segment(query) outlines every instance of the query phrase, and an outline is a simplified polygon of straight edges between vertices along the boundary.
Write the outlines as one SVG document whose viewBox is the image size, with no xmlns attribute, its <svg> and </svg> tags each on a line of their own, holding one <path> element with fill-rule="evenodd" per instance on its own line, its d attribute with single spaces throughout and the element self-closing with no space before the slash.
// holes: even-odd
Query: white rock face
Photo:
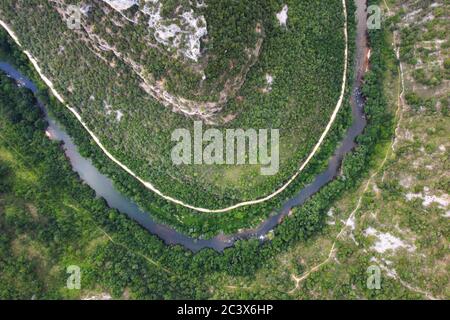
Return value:
<svg viewBox="0 0 450 320">
<path fill-rule="evenodd" d="M 423 200 L 422 204 L 424 207 L 428 207 L 433 203 L 437 203 L 438 206 L 443 209 L 449 207 L 450 203 L 450 196 L 446 194 L 441 195 L 443 196 L 438 196 L 430 194 L 429 190 L 426 186 L 423 193 L 410 193 L 406 194 L 406 198 L 409 202 L 410 201 L 416 198 L 419 198 Z"/>
<path fill-rule="evenodd" d="M 274 79 L 272 75 L 268 74 L 266 74 L 265 79 L 266 77 L 267 86 L 266 91 L 268 92 L 272 91 L 272 85 L 274 81 Z"/>
<path fill-rule="evenodd" d="M 87 4 L 83 4 L 85 5 L 81 5 L 80 10 L 83 15 L 88 16 L 89 12 L 91 8 L 91 6 Z"/>
<path fill-rule="evenodd" d="M 139 0 L 102 0 L 117 11 L 123 11 L 128 9 L 135 5 L 140 6 L 140 11 L 148 17 L 148 26 L 152 29 L 156 41 L 170 49 L 174 49 L 182 54 L 187 58 L 196 61 L 201 57 L 201 38 L 207 35 L 207 25 L 206 20 L 203 15 L 200 15 L 194 12 L 193 8 L 198 8 L 205 7 L 206 3 L 202 0 L 193 1 L 190 6 L 184 6 L 180 5 L 177 9 L 177 16 L 170 18 L 163 17 L 161 13 L 164 1 L 160 0 L 147 0 L 139 2 Z"/>
<path fill-rule="evenodd" d="M 120 122 L 123 116 L 123 115 L 122 111 L 118 110 L 117 112 L 116 110 L 116 119 L 119 123 Z"/>
<path fill-rule="evenodd" d="M 179 50 L 184 56 L 192 60 L 197 61 L 201 56 L 201 38 L 207 35 L 207 25 L 206 20 L 203 15 L 198 15 L 190 8 L 179 8 L 181 12 L 176 18 L 166 18 L 161 16 L 162 4 L 159 0 L 151 0 L 146 3 L 141 11 L 149 17 L 148 24 L 150 28 L 154 29 L 154 36 L 157 41 L 165 46 Z"/>
<path fill-rule="evenodd" d="M 423 201 L 422 205 L 426 207 L 430 206 L 433 203 L 437 203 L 439 207 L 444 208 L 449 206 L 449 201 L 447 196 L 437 197 L 439 196 L 432 195 L 428 195 L 422 196 L 422 194 L 412 194 L 410 193 L 406 195 L 406 196 L 408 200 L 412 200 L 414 198 L 419 198 L 423 199 Z"/>
<path fill-rule="evenodd" d="M 133 5 L 137 5 L 139 0 L 102 0 L 105 2 L 110 5 L 110 6 L 116 10 L 121 11 L 126 10 L 133 6 Z"/>
<path fill-rule="evenodd" d="M 416 251 L 416 246 L 407 244 L 405 242 L 398 238 L 388 233 L 380 232 L 373 228 L 369 227 L 364 232 L 365 236 L 371 236 L 377 238 L 377 240 L 372 248 L 374 250 L 379 253 L 384 253 L 389 250 L 395 251 L 400 248 L 404 248 L 410 252 Z"/>
<path fill-rule="evenodd" d="M 280 24 L 280 26 L 286 26 L 288 17 L 288 5 L 284 5 L 282 9 L 279 13 L 276 14 L 276 16 Z"/>
</svg>

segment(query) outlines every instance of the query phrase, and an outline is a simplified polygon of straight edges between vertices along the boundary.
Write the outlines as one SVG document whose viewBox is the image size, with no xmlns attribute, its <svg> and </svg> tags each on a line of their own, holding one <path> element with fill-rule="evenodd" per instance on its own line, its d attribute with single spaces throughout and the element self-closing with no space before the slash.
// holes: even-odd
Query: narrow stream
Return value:
<svg viewBox="0 0 450 320">
<path fill-rule="evenodd" d="M 39 105 L 43 108 L 48 125 L 47 133 L 52 140 L 62 141 L 65 152 L 71 163 L 73 170 L 79 174 L 80 178 L 96 191 L 97 196 L 104 198 L 110 207 L 126 214 L 150 232 L 163 240 L 167 245 L 179 244 L 193 251 L 197 251 L 206 248 L 212 248 L 218 251 L 222 251 L 226 248 L 232 246 L 237 239 L 243 239 L 251 237 L 263 237 L 277 226 L 283 218 L 287 216 L 292 208 L 302 204 L 325 185 L 336 177 L 339 173 L 343 157 L 356 146 L 355 141 L 356 137 L 362 133 L 366 125 L 366 121 L 363 110 L 364 102 L 360 89 L 362 79 L 367 67 L 367 52 L 368 54 L 366 31 L 366 0 L 356 0 L 358 22 L 357 27 L 356 50 L 356 75 L 351 99 L 353 122 L 344 139 L 329 162 L 326 171 L 318 175 L 312 183 L 304 188 L 293 198 L 285 203 L 276 215 L 271 216 L 256 229 L 248 230 L 229 236 L 219 235 L 209 240 L 195 239 L 180 233 L 165 225 L 157 223 L 152 219 L 150 214 L 143 212 L 136 203 L 125 197 L 115 189 L 111 180 L 97 170 L 90 160 L 82 157 L 77 151 L 77 147 L 71 138 L 53 118 L 46 113 L 45 106 Z M 14 79 L 21 85 L 31 90 L 33 93 L 37 93 L 37 87 L 32 81 L 24 76 L 14 67 L 6 62 L 0 61 L 0 69 Z"/>
</svg>

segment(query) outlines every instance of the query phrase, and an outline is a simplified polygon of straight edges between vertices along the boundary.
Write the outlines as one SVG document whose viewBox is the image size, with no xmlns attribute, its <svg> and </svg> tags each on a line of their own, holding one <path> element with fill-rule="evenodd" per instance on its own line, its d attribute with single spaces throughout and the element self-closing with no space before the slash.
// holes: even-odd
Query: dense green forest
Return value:
<svg viewBox="0 0 450 320">
<path fill-rule="evenodd" d="M 379 143 L 390 139 L 393 130 L 392 115 L 388 114 L 383 93 L 383 75 L 387 71 L 384 60 L 393 56 L 383 30 L 370 31 L 370 43 L 372 48 L 371 71 L 367 74 L 364 88 L 368 124 L 364 133 L 359 137 L 357 149 L 345 158 L 342 175 L 322 189 L 303 206 L 297 209 L 275 229 L 273 240 L 261 243 L 257 240 L 238 241 L 235 246 L 220 253 L 207 249 L 194 254 L 180 247 L 167 246 L 120 212 L 108 208 L 104 200 L 95 198 L 95 193 L 76 176 L 58 144 L 47 139 L 44 133 L 45 123 L 34 98 L 28 90 L 18 87 L 2 73 L 0 77 L 0 227 L 1 231 L 0 240 L 0 298 L 38 298 L 79 297 L 90 292 L 106 291 L 117 297 L 130 294 L 134 298 L 209 298 L 222 275 L 237 277 L 252 277 L 259 268 L 270 268 L 275 261 L 274 257 L 285 252 L 297 243 L 306 241 L 321 231 L 324 227 L 326 214 L 333 202 L 346 192 L 355 189 L 370 167 L 371 155 Z M 123 184 L 133 183 L 101 154 L 83 133 L 83 129 L 64 112 L 64 108 L 42 91 L 39 96 L 66 126 L 84 154 L 90 155 L 95 164 L 116 177 L 123 177 Z M 78 265 L 83 269 L 82 292 L 65 289 L 66 267 L 70 264 Z M 350 270 L 352 278 L 366 282 L 365 270 Z M 260 291 L 241 298 L 263 298 L 268 292 Z M 380 292 L 366 292 L 366 296 L 389 294 L 389 290 Z M 349 286 L 338 291 L 343 297 L 351 290 Z M 290 298 L 287 293 L 277 292 L 279 298 Z"/>
<path fill-rule="evenodd" d="M 259 198 L 280 187 L 298 168 L 317 142 L 338 99 L 342 78 L 344 46 L 342 1 L 335 0 L 333 6 L 327 1 L 289 1 L 289 17 L 287 27 L 281 27 L 275 15 L 282 7 L 280 1 L 261 1 L 259 5 L 264 8 L 264 40 L 259 58 L 247 75 L 246 80 L 235 99 L 230 99 L 222 116 L 237 115 L 234 120 L 225 124 L 220 128 L 280 128 L 280 172 L 273 176 L 260 176 L 258 166 L 173 166 L 170 157 L 172 146 L 171 133 L 174 128 L 192 128 L 192 120 L 172 112 L 148 97 L 140 87 L 140 80 L 124 62 L 114 60 L 114 68 L 102 62 L 66 27 L 59 14 L 46 2 L 34 0 L 3 4 L 0 8 L 2 17 L 10 24 L 25 46 L 38 60 L 45 73 L 52 79 L 57 90 L 80 112 L 82 117 L 112 153 L 141 177 L 151 182 L 164 193 L 173 196 L 190 204 L 213 209 L 220 208 L 245 200 Z M 208 216 L 168 203 L 142 187 L 131 177 L 110 166 L 101 156 L 93 156 L 97 152 L 86 138 L 86 134 L 74 121 L 68 111 L 58 107 L 50 107 L 75 139 L 83 154 L 93 158 L 100 170 L 112 177 L 121 190 L 160 220 L 192 235 L 209 237 L 220 232 L 230 233 L 242 228 L 254 227 L 287 199 L 297 192 L 325 167 L 328 159 L 351 121 L 349 102 L 347 98 L 327 139 L 301 176 L 289 188 L 276 198 L 263 204 L 238 209 L 223 215 Z M 349 40 L 354 38 L 354 1 L 347 1 Z M 214 2 L 210 14 L 214 17 L 225 11 L 225 2 Z M 266 74 L 271 74 L 275 79 L 270 92 L 264 93 L 260 90 L 266 87 Z M 250 9 L 236 5 L 234 15 L 244 15 Z M 220 21 L 205 14 L 214 34 L 214 21 Z M 124 115 L 121 121 L 117 121 L 116 114 L 120 110 Z M 348 84 L 352 84 L 352 71 L 349 67 Z M 263 15 L 256 10 L 257 17 L 248 17 L 254 21 Z M 353 53 L 353 41 L 349 41 L 349 50 Z M 230 33 L 241 30 L 240 26 L 235 26 Z M 348 98 L 351 86 L 347 85 L 346 97 Z M 19 12 L 15 6 L 22 6 Z"/>
</svg>

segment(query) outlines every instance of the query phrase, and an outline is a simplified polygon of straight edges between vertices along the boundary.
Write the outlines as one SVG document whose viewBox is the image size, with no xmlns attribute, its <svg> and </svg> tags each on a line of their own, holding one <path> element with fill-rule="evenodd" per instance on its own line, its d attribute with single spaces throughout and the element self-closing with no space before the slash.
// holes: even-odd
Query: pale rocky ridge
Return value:
<svg viewBox="0 0 450 320">
<path fill-rule="evenodd" d="M 176 17 L 163 17 L 161 13 L 163 3 L 159 0 L 114 0 L 86 1 L 80 4 L 82 9 L 81 30 L 72 30 L 79 34 L 81 39 L 96 56 L 113 68 L 117 64 L 104 56 L 106 52 L 111 52 L 119 60 L 125 63 L 142 80 L 141 87 L 144 91 L 165 106 L 176 112 L 199 119 L 211 124 L 229 121 L 230 117 L 221 117 L 220 113 L 230 98 L 234 97 L 245 82 L 246 76 L 251 67 L 257 62 L 260 54 L 264 36 L 264 31 L 260 23 L 255 28 L 261 36 L 254 47 L 246 49 L 247 63 L 243 66 L 238 75 L 227 79 L 216 100 L 208 101 L 198 101 L 181 96 L 169 91 L 165 86 L 165 82 L 155 78 L 147 71 L 146 66 L 135 60 L 126 52 L 121 52 L 114 43 L 109 43 L 96 33 L 95 29 L 87 21 L 93 6 L 103 3 L 107 5 L 102 9 L 105 15 L 110 14 L 112 9 L 122 17 L 111 21 L 117 26 L 122 27 L 127 24 L 136 25 L 139 19 L 145 18 L 154 37 L 155 42 L 146 44 L 169 57 L 175 51 L 175 56 L 181 56 L 184 61 L 192 66 L 191 70 L 196 70 L 203 80 L 206 78 L 202 64 L 198 61 L 203 58 L 204 54 L 201 49 L 201 41 L 207 37 L 208 29 L 205 17 L 195 10 L 207 6 L 206 1 L 196 0 L 191 0 L 188 7 L 179 6 L 176 10 Z M 67 19 L 67 5 L 65 0 L 52 0 L 53 5 L 63 19 Z M 134 18 L 125 13 L 135 7 L 136 12 Z"/>
</svg>

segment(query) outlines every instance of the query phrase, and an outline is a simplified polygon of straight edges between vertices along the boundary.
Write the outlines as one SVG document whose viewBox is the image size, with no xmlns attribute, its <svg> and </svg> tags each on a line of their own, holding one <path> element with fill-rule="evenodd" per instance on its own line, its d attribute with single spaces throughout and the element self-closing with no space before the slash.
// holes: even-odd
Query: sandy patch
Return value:
<svg viewBox="0 0 450 320">
<path fill-rule="evenodd" d="M 450 204 L 450 197 L 448 194 L 444 194 L 440 196 L 438 196 L 431 194 L 429 188 L 425 187 L 423 193 L 407 193 L 405 196 L 408 201 L 410 201 L 418 198 L 423 200 L 421 204 L 425 207 L 429 207 L 431 204 L 436 203 L 439 207 L 443 209 L 447 208 Z"/>
<path fill-rule="evenodd" d="M 89 296 L 87 296 L 80 299 L 82 300 L 111 300 L 112 298 L 110 294 L 108 293 L 100 293 L 100 294 Z"/>
<path fill-rule="evenodd" d="M 365 237 L 373 237 L 377 239 L 371 249 L 379 253 L 384 253 L 388 251 L 395 251 L 404 247 L 407 251 L 412 252 L 416 250 L 416 248 L 414 245 L 410 245 L 406 243 L 402 240 L 394 236 L 389 233 L 384 233 L 377 230 L 369 226 L 364 232 Z"/>
</svg>

